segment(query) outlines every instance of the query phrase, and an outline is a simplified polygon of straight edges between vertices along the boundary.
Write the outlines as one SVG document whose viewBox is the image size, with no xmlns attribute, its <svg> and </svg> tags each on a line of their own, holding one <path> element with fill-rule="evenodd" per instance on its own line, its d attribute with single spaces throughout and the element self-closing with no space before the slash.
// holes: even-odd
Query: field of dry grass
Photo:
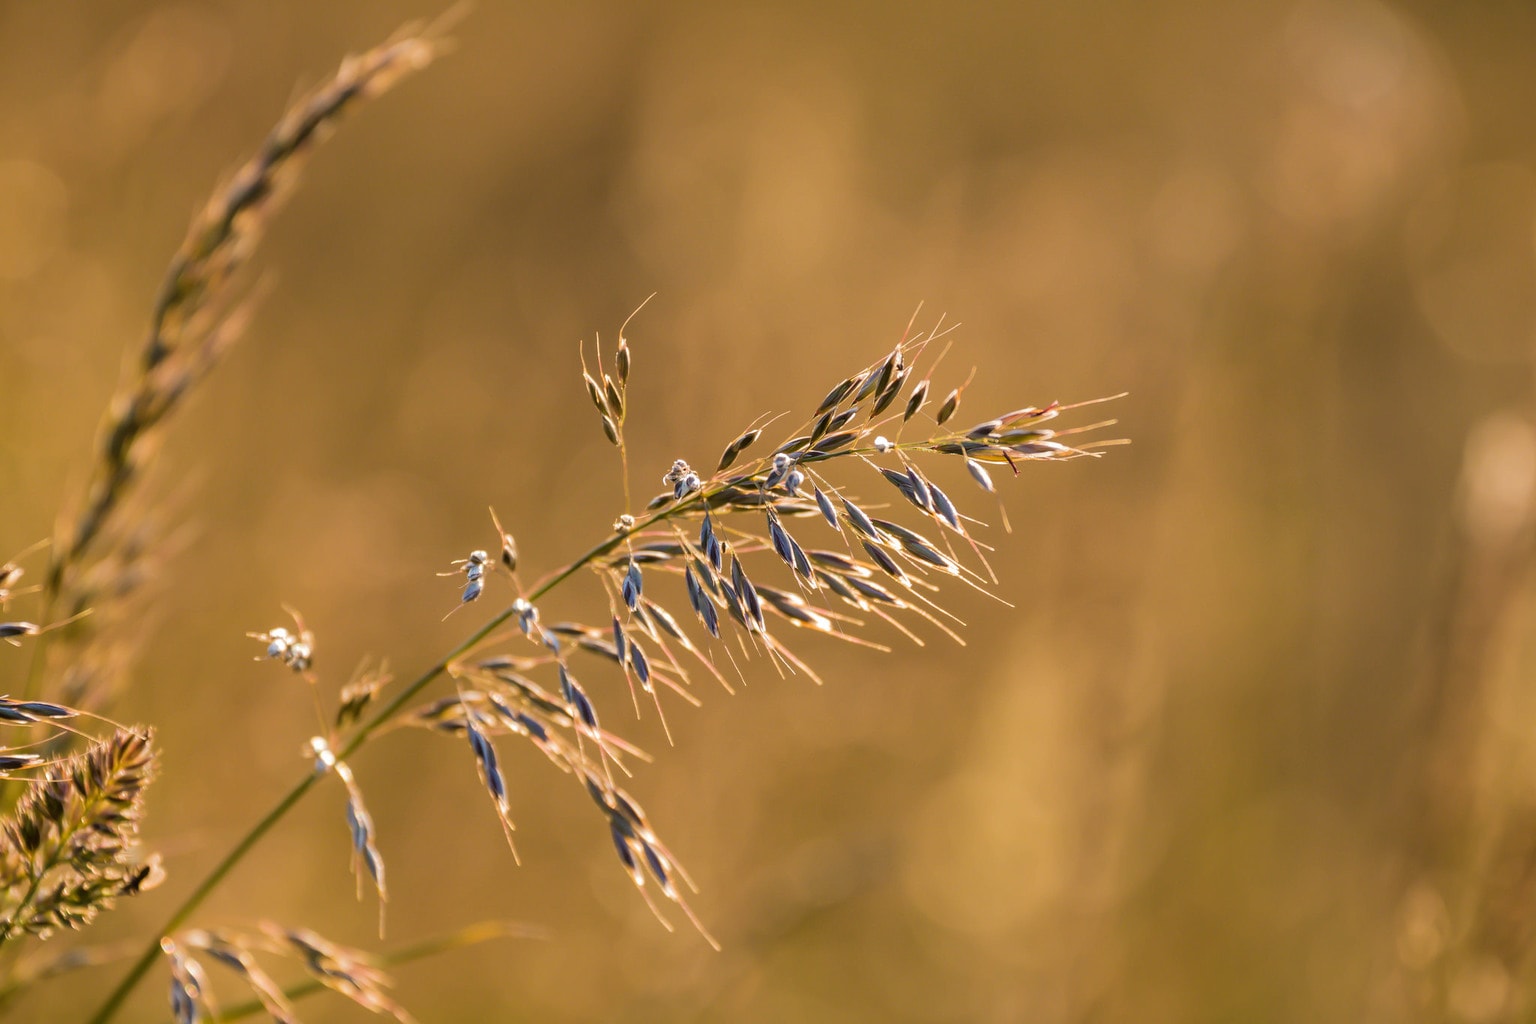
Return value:
<svg viewBox="0 0 1536 1024">
<path fill-rule="evenodd" d="M 115 3 L 93 7 L 0 1 L 0 560 L 37 541 L 0 621 L 78 622 L 0 649 L 0 722 L 23 716 L 111 736 L 111 722 L 54 718 L 35 697 L 155 729 L 152 782 L 129 735 L 72 793 L 114 786 L 166 880 L 96 851 L 124 898 L 84 930 L 38 943 L 14 917 L 0 928 L 0 1015 L 19 1021 L 87 1020 L 172 913 L 267 810 L 312 781 L 186 922 L 116 1020 L 165 1021 L 171 971 L 201 957 L 224 1007 L 251 997 L 239 943 L 347 959 L 296 928 L 360 950 L 401 949 L 478 921 L 513 922 L 510 934 L 398 967 L 389 995 L 351 960 L 361 988 L 426 1020 L 967 1021 L 1522 1021 L 1536 1013 L 1536 761 L 1531 524 L 1536 488 L 1536 146 L 1524 98 L 1536 88 L 1536 16 L 1520 6 L 1305 2 L 943 6 L 480 5 L 439 35 L 447 52 L 376 100 L 349 91 L 373 65 L 336 66 L 433 10 L 390 4 Z M 824 463 L 771 458 L 839 382 L 860 370 L 803 454 L 890 394 L 879 426 Z M 365 657 L 395 679 L 318 749 L 309 743 Z M 355 730 L 419 678 L 437 728 Z M 435 666 L 494 616 L 512 664 Z M 918 451 L 927 441 L 980 444 L 1011 531 L 958 452 Z M 626 511 L 691 551 L 638 555 L 614 522 Z M 6 990 L 64 947 L 112 962 Z M 1032 413 L 959 438 L 992 415 L 1130 393 L 1046 422 Z M 1122 438 L 1100 458 L 1039 459 L 1030 445 Z M 367 1019 L 344 998 L 297 1002 L 305 1022 Z M 816 608 L 855 615 L 874 650 L 827 635 Z M 669 611 L 735 691 L 731 696 L 647 608 Z M 305 114 L 328 121 L 327 97 L 349 115 L 310 160 Z M 95 813 L 60 796 L 16 808 L 43 822 Z M 25 893 L 14 831 L 0 838 L 0 882 Z M 716 501 L 724 552 L 713 571 L 697 512 Z M 715 471 L 732 439 L 782 412 L 729 470 Z M 943 583 L 937 612 L 883 565 Z M 889 623 L 864 584 L 914 595 Z M 504 568 L 488 505 L 515 540 L 517 581 Z M 624 650 L 625 673 L 554 654 Z M 731 562 L 737 553 L 774 638 L 771 649 Z M 693 596 L 683 562 L 736 595 Z M 715 608 L 728 643 L 710 647 L 700 600 Z M 664 931 L 626 873 L 632 869 L 676 931 Z M 559 588 L 539 582 L 607 544 Z M 1023 432 L 1119 420 L 1080 437 Z M 303 973 L 262 951 L 279 988 Z M 931 375 L 928 397 L 897 433 L 915 386 Z M 975 368 L 952 420 L 935 414 Z M 833 546 L 856 566 L 806 555 Z"/>
</svg>

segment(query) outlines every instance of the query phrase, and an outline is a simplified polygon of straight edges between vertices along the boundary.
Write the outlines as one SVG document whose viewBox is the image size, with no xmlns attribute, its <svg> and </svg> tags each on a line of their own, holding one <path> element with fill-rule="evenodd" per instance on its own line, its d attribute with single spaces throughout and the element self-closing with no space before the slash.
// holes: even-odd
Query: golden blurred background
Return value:
<svg viewBox="0 0 1536 1024">
<path fill-rule="evenodd" d="M 1536 1015 L 1536 696 L 1530 525 L 1536 473 L 1531 374 L 1536 338 L 1536 11 L 1525 3 L 1395 4 L 1358 0 L 950 5 L 482 3 L 454 31 L 455 53 L 350 119 L 312 162 L 256 261 L 270 289 L 249 332 L 168 431 L 154 492 L 190 531 L 156 585 L 153 628 L 116 715 L 160 728 L 165 771 L 150 793 L 148 840 L 167 855 L 168 884 L 103 918 L 81 941 L 141 936 L 306 766 L 310 697 L 245 639 L 298 606 L 318 636 L 317 670 L 335 685 L 369 652 L 409 675 L 450 648 L 488 604 L 440 621 L 458 590 L 432 574 L 492 538 L 484 509 L 494 504 L 537 574 L 602 538 L 620 507 L 619 469 L 580 387 L 577 339 L 612 338 L 637 304 L 629 433 L 642 492 L 679 456 L 704 466 L 760 412 L 808 412 L 833 382 L 886 353 L 916 309 L 962 322 L 941 391 L 978 366 L 961 418 L 1129 390 L 1111 409 L 1132 447 L 1002 480 L 1014 533 L 989 532 L 1007 605 L 951 591 L 968 642 L 874 652 L 803 642 L 826 687 L 755 666 L 737 697 L 701 687 L 704 708 L 672 710 L 673 749 L 612 678 L 591 684 L 613 727 L 659 756 L 631 785 L 703 891 L 694 904 L 726 948 L 660 930 L 624 876 L 593 808 L 533 750 L 502 744 L 524 865 L 514 868 L 462 741 L 402 732 L 355 759 L 391 872 L 390 942 L 496 917 L 537 924 L 549 937 L 492 944 L 400 970 L 400 998 L 425 1021 L 1494 1022 Z M 21 2 L 0 4 L 0 555 L 43 537 L 86 475 L 94 433 L 189 216 L 304 86 L 430 7 L 390 3 Z M 354 901 L 340 787 L 322 787 L 195 919 L 207 926 L 271 918 L 376 948 L 374 906 Z M 16 1021 L 79 1020 L 119 972 L 107 968 L 39 988 L 10 1011 Z M 589 583 L 550 599 L 545 618 L 604 614 Z M 137 995 L 125 1020 L 165 1020 L 163 971 Z M 366 1019 L 341 999 L 302 1004 L 306 1022 Z M 964 510 L 995 521 L 991 500 L 956 481 Z M 25 661 L 0 649 L 4 687 Z"/>
</svg>

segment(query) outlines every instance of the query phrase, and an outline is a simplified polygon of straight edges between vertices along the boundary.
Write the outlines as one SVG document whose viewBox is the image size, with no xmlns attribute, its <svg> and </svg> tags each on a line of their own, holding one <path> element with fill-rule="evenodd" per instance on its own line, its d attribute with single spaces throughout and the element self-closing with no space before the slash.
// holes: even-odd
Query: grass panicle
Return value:
<svg viewBox="0 0 1536 1024">
<path fill-rule="evenodd" d="M 622 476 L 612 530 L 581 555 L 528 584 L 514 538 L 491 511 L 493 536 L 439 575 L 463 578 L 451 613 L 505 592 L 507 601 L 442 658 L 405 683 L 366 663 L 333 692 L 315 669 L 315 635 L 294 611 L 292 623 L 248 634 L 264 646 L 255 659 L 275 661 L 305 681 L 317 716 L 308 769 L 177 904 L 92 1019 L 108 1022 L 161 957 L 170 968 L 172 1017 L 184 1024 L 218 1013 L 206 964 L 231 971 L 255 999 L 236 1010 L 293 1022 L 297 997 L 327 987 L 371 1011 L 411 1021 L 389 994 L 383 961 L 329 942 L 310 930 L 265 924 L 253 931 L 193 923 L 203 903 L 324 777 L 341 782 L 357 890 L 373 889 L 382 915 L 387 898 L 383 845 L 351 763 L 359 749 L 406 726 L 439 732 L 467 746 L 515 860 L 510 781 L 499 747 L 528 742 L 590 798 L 621 869 L 661 924 L 680 913 L 713 948 L 721 947 L 690 904 L 698 889 L 626 785 L 648 755 L 612 730 L 622 713 L 598 705 L 604 679 L 626 684 L 636 718 L 654 713 L 671 743 L 668 711 L 701 705 L 700 682 L 733 692 L 754 660 L 818 684 L 812 636 L 884 653 L 898 637 L 921 645 L 934 635 L 963 643 L 961 622 L 945 606 L 957 586 L 1000 599 L 970 501 L 954 499 L 964 472 L 991 496 L 997 471 L 1097 457 L 1111 441 L 1082 439 L 1113 420 L 1062 428 L 1062 417 L 1094 403 L 1027 405 L 969 426 L 956 425 L 964 381 L 935 403 L 937 373 L 953 327 L 907 332 L 874 361 L 833 383 L 809 417 L 774 441 L 762 416 L 720 448 L 712 470 L 681 457 L 655 468 L 662 490 L 638 508 L 633 501 L 626 429 L 643 410 L 630 403 L 632 313 L 609 352 L 579 350 L 581 380 L 605 436 L 618 451 Z M 334 76 L 297 102 L 194 220 L 155 300 L 146 337 L 110 410 L 81 507 L 61 520 L 41 586 L 40 613 L 0 624 L 0 638 L 20 644 L 91 610 L 110 619 L 141 593 L 166 536 L 134 495 L 164 421 L 217 362 L 248 320 L 249 298 L 235 283 L 308 153 L 343 113 L 431 61 L 441 49 L 430 33 L 408 32 L 343 63 Z M 117 898 L 148 888 L 159 876 L 155 860 L 139 860 L 135 841 L 154 758 L 150 732 L 117 728 L 102 741 L 75 727 L 72 708 L 27 694 L 0 700 L 0 720 L 30 737 L 0 750 L 0 773 L 25 791 L 2 827 L 0 941 L 81 925 Z M 29 683 L 98 700 L 126 662 L 121 645 L 78 643 L 55 676 L 45 672 L 39 642 Z M 550 592 L 585 580 L 594 615 L 546 623 L 540 607 Z M 0 567 L 0 613 L 24 593 L 20 556 Z M 281 961 L 298 968 L 306 980 L 284 988 L 264 964 Z M 61 756 L 50 739 L 90 744 L 79 754 Z"/>
<path fill-rule="evenodd" d="M 1071 460 L 1096 454 L 1097 448 L 1058 441 L 1085 428 L 1057 432 L 1043 426 L 1075 406 L 1026 407 L 963 430 L 945 429 L 935 420 L 917 440 L 901 437 L 902 429 L 920 428 L 923 402 L 908 400 L 886 418 L 930 342 L 949 333 L 937 328 L 904 341 L 885 357 L 833 387 L 806 428 L 735 472 L 727 471 L 761 432 L 755 427 L 727 446 L 723 469 L 704 479 L 680 458 L 661 479 L 669 489 L 650 503 L 647 519 L 620 521 L 618 536 L 559 571 L 531 595 L 522 592 L 493 626 L 514 613 L 527 650 L 470 643 L 471 655 L 446 662 L 457 691 L 409 711 L 408 723 L 466 737 L 508 839 L 512 841 L 506 786 L 492 736 L 516 737 L 531 742 L 554 766 L 580 783 L 604 812 L 621 865 L 654 913 L 665 922 L 651 889 L 678 906 L 706 939 L 715 943 L 683 897 L 692 884 L 631 797 L 615 784 L 614 769 L 631 774 L 625 758 L 641 752 L 601 726 L 597 707 L 573 669 L 572 654 L 586 655 L 650 696 L 660 716 L 663 690 L 697 706 L 688 664 L 702 665 L 730 691 L 723 662 L 739 675 L 737 657 L 764 656 L 782 672 L 821 680 L 793 648 L 797 629 L 884 651 L 888 646 L 864 634 L 870 618 L 921 644 L 918 633 L 896 617 L 904 614 L 958 642 L 962 639 L 936 596 L 949 579 L 988 593 L 992 577 L 967 517 L 919 459 L 1020 469 L 1026 462 Z M 594 574 L 608 603 L 608 627 L 575 622 L 545 624 L 533 601 L 583 568 Z M 870 468 L 926 526 L 927 532 L 871 512 L 833 472 L 841 464 L 855 474 Z M 678 597 L 651 584 L 681 577 L 681 591 L 704 631 L 693 637 L 667 605 Z M 866 414 L 859 402 L 870 405 L 865 424 L 844 434 L 828 431 Z M 605 388 L 583 367 L 588 395 L 599 401 Z M 478 549 L 459 566 L 488 565 L 489 555 Z M 812 543 L 808 532 L 820 528 L 827 535 Z M 913 386 L 927 392 L 928 376 Z"/>
<path fill-rule="evenodd" d="M 493 736 L 525 739 L 583 787 L 601 812 L 620 866 L 657 918 L 666 924 L 661 901 L 673 903 L 710 945 L 719 946 L 688 902 L 695 886 L 635 800 L 614 779 L 645 755 L 602 726 L 597 706 L 572 667 L 576 653 L 592 658 L 651 696 L 660 716 L 663 690 L 694 704 L 690 660 L 726 686 L 746 658 L 763 657 L 781 674 L 822 680 L 795 650 L 804 631 L 878 650 L 889 648 L 868 634 L 873 619 L 918 644 L 925 629 L 961 642 L 958 621 L 938 600 L 950 581 L 990 594 L 993 577 L 969 517 L 936 479 L 941 463 L 977 470 L 1092 458 L 1113 441 L 1079 442 L 1077 437 L 1114 421 L 1060 429 L 1059 417 L 1088 403 L 1026 406 L 961 430 L 929 418 L 904 389 L 930 345 L 950 332 L 939 327 L 904 339 L 888 355 L 834 386 L 815 415 L 775 448 L 745 460 L 740 457 L 762 432 L 755 426 L 727 446 L 726 467 L 704 478 L 679 459 L 663 477 L 664 490 L 638 516 L 622 513 L 611 536 L 526 589 L 509 566 L 515 598 L 441 660 L 395 694 L 369 718 L 337 713 L 331 737 L 315 748 L 329 771 L 390 726 L 407 723 L 465 737 L 509 843 L 513 840 L 507 785 Z M 538 604 L 550 591 L 588 573 L 607 602 L 604 627 L 575 621 L 545 624 Z M 308 777 L 259 823 L 175 912 L 166 931 L 174 932 L 253 846 L 309 791 Z M 348 802 L 354 854 L 381 864 L 371 826 L 358 797 Z M 883 508 L 857 495 L 855 476 L 880 482 L 917 525 L 871 512 Z M 143 955 L 93 1020 L 107 1021 L 149 966 Z M 479 599 L 493 561 L 488 549 L 475 549 L 453 572 L 472 566 Z M 454 680 L 454 692 L 423 705 L 412 703 L 430 684 L 445 674 Z M 285 664 L 292 634 L 257 634 Z M 703 632 L 692 636 L 672 607 L 684 596 Z M 270 989 L 244 960 L 234 959 L 260 997 Z M 507 649 L 502 627 L 510 622 L 529 648 Z M 583 370 L 588 389 L 608 403 L 607 387 Z M 495 520 L 496 546 L 507 552 L 511 538 Z"/>
</svg>

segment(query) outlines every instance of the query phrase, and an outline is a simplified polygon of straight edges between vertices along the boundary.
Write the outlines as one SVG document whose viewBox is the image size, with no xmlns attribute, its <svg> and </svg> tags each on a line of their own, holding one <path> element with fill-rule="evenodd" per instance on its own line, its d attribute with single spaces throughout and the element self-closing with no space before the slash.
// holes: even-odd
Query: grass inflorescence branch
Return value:
<svg viewBox="0 0 1536 1024">
<path fill-rule="evenodd" d="M 969 518 L 918 460 L 927 456 L 961 461 L 986 492 L 994 490 L 988 467 L 1018 471 L 1026 462 L 1071 460 L 1095 454 L 1096 448 L 1063 441 L 1087 429 L 1047 427 L 1073 405 L 1026 406 L 962 430 L 948 426 L 957 402 L 948 401 L 922 438 L 903 438 L 901 429 L 922 415 L 923 402 L 909 398 L 891 415 L 877 414 L 894 406 L 916 360 L 939 331 L 900 343 L 889 356 L 834 386 L 812 419 L 780 445 L 730 472 L 761 432 L 753 427 L 727 446 L 722 468 L 704 479 L 681 463 L 666 474 L 667 487 L 638 518 L 622 518 L 613 533 L 517 597 L 335 743 L 330 760 L 343 763 L 388 726 L 403 720 L 469 736 L 481 775 L 504 816 L 507 792 L 490 743 L 492 734 L 527 738 L 586 789 L 605 817 L 619 860 L 651 905 L 648 883 L 681 908 L 707 938 L 678 884 L 692 885 L 633 798 L 615 784 L 612 771 L 632 749 L 602 728 L 567 659 L 568 648 L 597 655 L 653 693 L 661 680 L 682 694 L 689 674 L 670 646 L 692 653 L 729 687 L 710 650 L 736 664 L 724 630 L 734 626 L 736 651 L 763 654 L 783 670 L 816 676 L 771 623 L 861 643 L 857 613 L 873 615 L 916 640 L 896 616 L 906 612 L 958 639 L 934 595 L 945 578 L 985 590 L 990 578 Z M 537 606 L 546 595 L 585 570 L 602 579 L 612 612 L 610 629 L 571 623 L 543 624 Z M 245 835 L 169 918 L 160 934 L 175 933 L 259 840 L 303 798 L 319 776 L 309 773 Z M 834 462 L 864 467 L 937 529 L 930 535 L 882 516 L 827 474 Z M 692 639 L 644 580 L 659 573 L 676 576 L 707 639 Z M 158 939 L 147 947 L 94 1021 L 106 1022 L 160 953 Z M 510 623 L 539 650 L 537 656 L 493 655 L 484 646 Z M 790 522 L 819 523 L 835 541 L 829 550 L 802 544 Z M 446 674 L 459 681 L 455 694 L 421 708 L 411 707 L 429 685 Z M 790 578 L 788 588 L 762 582 L 769 568 L 746 569 L 747 562 L 779 563 Z M 558 684 L 546 689 L 527 677 L 541 668 L 554 671 Z M 641 653 L 643 641 L 666 651 L 655 664 Z M 496 523 L 498 544 L 515 551 L 509 535 Z M 460 564 L 490 564 L 473 556 Z"/>
</svg>

